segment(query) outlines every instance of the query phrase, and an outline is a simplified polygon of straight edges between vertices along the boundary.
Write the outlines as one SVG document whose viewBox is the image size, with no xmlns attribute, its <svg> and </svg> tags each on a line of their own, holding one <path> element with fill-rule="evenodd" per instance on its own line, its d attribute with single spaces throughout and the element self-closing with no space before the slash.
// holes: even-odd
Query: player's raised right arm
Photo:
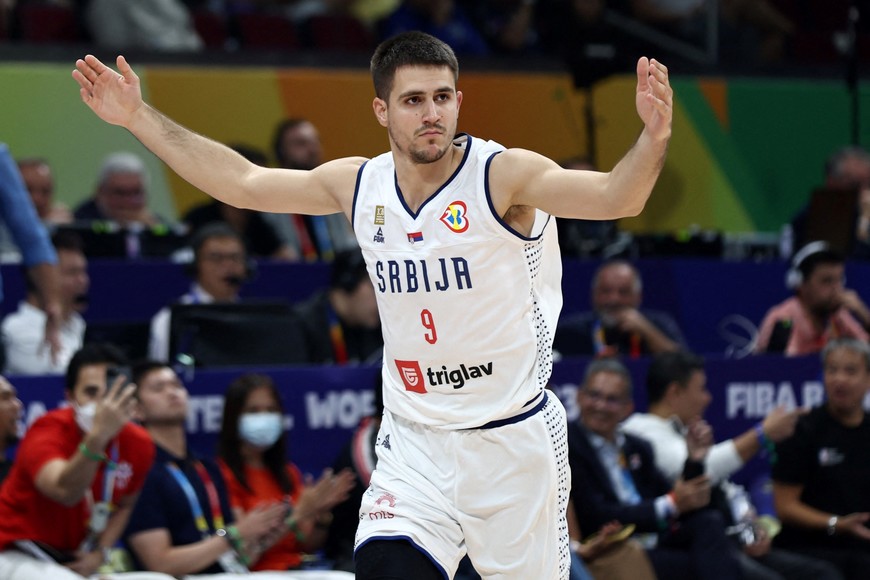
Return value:
<svg viewBox="0 0 870 580">
<path fill-rule="evenodd" d="M 319 214 L 333 213 L 345 209 L 338 199 L 331 175 L 336 173 L 340 179 L 347 171 L 336 171 L 335 164 L 329 164 L 319 171 L 299 171 L 262 168 L 251 163 L 228 147 L 183 127 L 144 102 L 138 77 L 122 55 L 117 58 L 117 73 L 91 54 L 78 60 L 72 75 L 79 85 L 82 100 L 102 120 L 125 128 L 183 178 L 206 193 L 231 205 L 265 211 Z"/>
</svg>

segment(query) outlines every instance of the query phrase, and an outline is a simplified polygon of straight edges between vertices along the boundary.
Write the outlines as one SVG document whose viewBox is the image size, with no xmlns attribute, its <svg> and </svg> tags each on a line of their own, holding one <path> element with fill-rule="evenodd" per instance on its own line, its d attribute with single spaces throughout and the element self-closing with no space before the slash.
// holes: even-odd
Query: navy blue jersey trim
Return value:
<svg viewBox="0 0 870 580">
<path fill-rule="evenodd" d="M 394 170 L 394 179 L 396 192 L 400 202 L 410 216 L 415 219 L 418 217 L 426 205 L 435 198 L 455 179 L 463 168 L 470 154 L 472 143 L 472 136 L 459 133 L 454 139 L 464 136 L 467 136 L 467 143 L 463 157 L 457 168 L 447 181 L 441 186 L 428 198 L 421 205 L 416 212 L 413 212 L 407 204 L 399 186 L 396 174 Z"/>
<path fill-rule="evenodd" d="M 490 155 L 485 164 L 484 183 L 485 197 L 491 213 L 498 223 L 508 232 L 524 241 L 535 241 L 541 238 L 552 216 L 548 214 L 548 218 L 547 222 L 541 230 L 541 234 L 533 237 L 528 237 L 521 234 L 504 221 L 502 217 L 496 211 L 492 199 L 490 187 L 490 165 L 495 156 L 502 152 L 498 151 Z"/>
<path fill-rule="evenodd" d="M 355 232 L 355 219 L 357 207 L 357 202 L 359 194 L 363 171 L 369 160 L 366 160 L 359 168 L 354 190 L 352 205 L 351 225 Z"/>
</svg>

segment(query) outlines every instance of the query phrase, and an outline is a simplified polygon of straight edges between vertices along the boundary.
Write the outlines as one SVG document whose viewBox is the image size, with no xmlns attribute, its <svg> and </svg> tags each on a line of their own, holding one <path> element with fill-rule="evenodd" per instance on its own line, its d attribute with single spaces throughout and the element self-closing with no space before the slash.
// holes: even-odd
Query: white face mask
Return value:
<svg viewBox="0 0 870 580">
<path fill-rule="evenodd" d="M 94 420 L 97 404 L 94 400 L 83 406 L 74 403 L 75 414 L 76 416 L 76 421 L 79 426 L 85 433 L 89 433 L 93 427 Z"/>
<path fill-rule="evenodd" d="M 283 418 L 281 414 L 277 413 L 247 413 L 241 415 L 239 421 L 239 434 L 242 439 L 248 443 L 257 447 L 267 448 L 274 444 L 280 437 L 283 432 Z"/>
</svg>

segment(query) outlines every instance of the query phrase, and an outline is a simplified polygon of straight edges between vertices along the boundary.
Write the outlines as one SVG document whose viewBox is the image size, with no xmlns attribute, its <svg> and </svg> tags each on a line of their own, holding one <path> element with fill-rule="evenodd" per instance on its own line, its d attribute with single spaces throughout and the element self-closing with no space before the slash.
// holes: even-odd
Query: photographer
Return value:
<svg viewBox="0 0 870 580">
<path fill-rule="evenodd" d="M 136 386 L 128 383 L 126 377 L 118 376 L 109 384 L 109 371 L 124 363 L 123 355 L 111 345 L 85 345 L 72 357 L 66 373 L 65 394 L 70 406 L 50 411 L 32 425 L 21 442 L 14 465 L 0 492 L 0 576 L 8 580 L 31 580 L 36 577 L 57 580 L 79 579 L 95 573 L 104 562 L 105 554 L 115 543 L 126 525 L 154 456 L 154 446 L 146 431 L 130 422 L 134 411 Z"/>
</svg>

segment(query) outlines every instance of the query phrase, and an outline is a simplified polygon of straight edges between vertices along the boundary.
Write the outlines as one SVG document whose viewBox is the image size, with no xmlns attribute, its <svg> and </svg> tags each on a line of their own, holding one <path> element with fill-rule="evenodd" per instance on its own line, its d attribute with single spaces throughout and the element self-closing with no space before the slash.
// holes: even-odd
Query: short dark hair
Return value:
<svg viewBox="0 0 870 580">
<path fill-rule="evenodd" d="M 822 265 L 839 265 L 845 263 L 845 256 L 836 250 L 827 248 L 819 251 L 814 252 L 801 261 L 796 268 L 801 272 L 801 281 L 807 281 L 818 267 Z"/>
<path fill-rule="evenodd" d="M 376 48 L 372 57 L 370 67 L 376 95 L 379 99 L 387 100 L 392 89 L 396 71 L 399 67 L 408 66 L 418 66 L 447 67 L 453 72 L 454 81 L 458 80 L 459 68 L 458 61 L 451 47 L 442 41 L 430 35 L 417 31 L 409 31 L 394 36 L 384 41 Z"/>
<path fill-rule="evenodd" d="M 154 359 L 143 359 L 135 362 L 132 366 L 130 380 L 138 385 L 145 376 L 156 370 L 167 368 L 173 368 L 166 362 Z"/>
<path fill-rule="evenodd" d="M 682 386 L 686 385 L 694 371 L 704 371 L 704 359 L 696 354 L 686 351 L 677 351 L 655 354 L 648 369 L 646 380 L 648 403 L 653 404 L 662 400 L 670 384 L 675 382 Z"/>
<path fill-rule="evenodd" d="M 80 348 L 72 357 L 68 364 L 65 376 L 65 391 L 72 393 L 77 382 L 82 368 L 88 366 L 100 364 L 106 364 L 116 366 L 123 366 L 128 364 L 128 360 L 121 349 L 111 343 L 87 343 Z"/>
<path fill-rule="evenodd" d="M 283 407 L 280 394 L 271 377 L 264 374 L 248 373 L 238 377 L 228 387 L 224 395 L 225 401 L 222 420 L 222 425 L 218 440 L 217 454 L 224 461 L 241 485 L 250 491 L 251 489 L 245 476 L 244 463 L 241 453 L 242 442 L 239 432 L 238 423 L 246 401 L 251 392 L 259 388 L 268 388 L 276 402 L 283 417 Z M 264 451 L 263 456 L 264 464 L 285 494 L 292 494 L 293 484 L 287 474 L 286 466 L 287 456 L 285 437 L 282 435 L 273 445 Z"/>
</svg>

